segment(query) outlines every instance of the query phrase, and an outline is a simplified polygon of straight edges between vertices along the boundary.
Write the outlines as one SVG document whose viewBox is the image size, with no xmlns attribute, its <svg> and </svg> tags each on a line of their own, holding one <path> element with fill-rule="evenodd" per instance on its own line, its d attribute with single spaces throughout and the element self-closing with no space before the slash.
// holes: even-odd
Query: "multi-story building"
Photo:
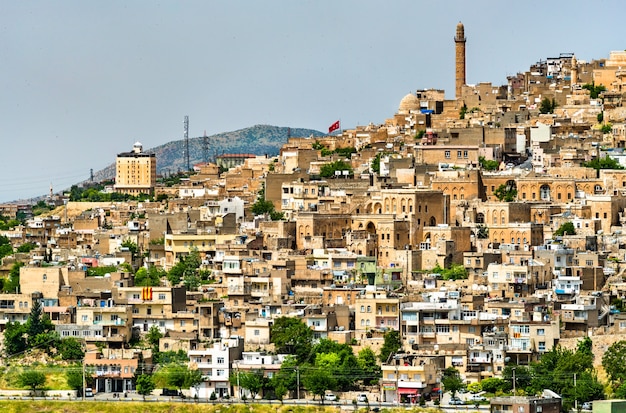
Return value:
<svg viewBox="0 0 626 413">
<path fill-rule="evenodd" d="M 143 152 L 143 147 L 141 143 L 137 142 L 133 146 L 132 151 L 118 154 L 116 160 L 116 179 L 114 187 L 116 192 L 137 196 L 141 194 L 153 195 L 156 184 L 156 172 L 157 168 L 156 161 L 156 155 Z"/>
</svg>

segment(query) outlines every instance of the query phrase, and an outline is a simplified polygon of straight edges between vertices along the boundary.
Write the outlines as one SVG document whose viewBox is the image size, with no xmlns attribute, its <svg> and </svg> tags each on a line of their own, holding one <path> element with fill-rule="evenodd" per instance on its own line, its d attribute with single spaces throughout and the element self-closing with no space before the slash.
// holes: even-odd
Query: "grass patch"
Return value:
<svg viewBox="0 0 626 413">
<path fill-rule="evenodd" d="M 0 402 L 0 411 L 15 413 L 31 413 L 35 411 L 39 413 L 54 413 L 58 412 L 69 413 L 118 413 L 122 412 L 145 413 L 338 413 L 341 409 L 337 406 L 319 406 L 246 404 L 165 403 L 141 402 L 108 402 L 92 401 L 87 402 L 51 401 L 5 400 Z M 433 407 L 425 408 L 415 407 L 409 411 L 415 412 L 434 413 L 442 411 Z M 383 408 L 380 412 L 396 413 L 408 411 L 403 408 Z"/>
</svg>

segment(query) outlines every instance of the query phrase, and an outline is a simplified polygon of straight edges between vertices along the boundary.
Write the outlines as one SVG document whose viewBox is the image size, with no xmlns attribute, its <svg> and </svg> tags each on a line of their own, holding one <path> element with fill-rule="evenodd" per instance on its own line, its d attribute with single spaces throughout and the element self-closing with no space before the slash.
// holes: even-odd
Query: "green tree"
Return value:
<svg viewBox="0 0 626 413">
<path fill-rule="evenodd" d="M 501 184 L 494 192 L 494 196 L 500 201 L 511 202 L 515 200 L 518 192 L 517 189 L 507 184 Z"/>
<path fill-rule="evenodd" d="M 11 267 L 9 274 L 8 279 L 3 285 L 3 292 L 8 293 L 17 293 L 21 290 L 19 289 L 20 285 L 20 268 L 25 264 L 21 262 L 15 262 Z"/>
<path fill-rule="evenodd" d="M 23 352 L 27 349 L 26 334 L 26 326 L 16 321 L 14 322 L 8 322 L 5 327 L 3 342 L 4 346 L 4 350 L 7 356 L 10 357 L 17 355 Z"/>
<path fill-rule="evenodd" d="M 19 253 L 27 253 L 31 251 L 36 248 L 36 245 L 33 243 L 27 242 L 29 243 L 25 243 L 19 246 L 16 250 Z"/>
<path fill-rule="evenodd" d="M 76 364 L 69 367 L 65 371 L 65 376 L 67 384 L 70 388 L 77 391 L 77 394 L 81 395 L 83 391 L 83 373 L 81 364 Z"/>
<path fill-rule="evenodd" d="M 385 333 L 384 338 L 383 344 L 380 350 L 379 355 L 379 360 L 384 363 L 386 363 L 391 355 L 397 352 L 401 347 L 401 342 L 398 330 L 390 330 Z"/>
<path fill-rule="evenodd" d="M 507 390 L 511 388 L 511 384 L 507 382 L 501 378 L 496 377 L 484 378 L 480 383 L 482 388 L 486 392 L 491 393 L 495 393 L 499 391 L 503 391 Z"/>
<path fill-rule="evenodd" d="M 445 391 L 450 391 L 453 397 L 455 396 L 456 392 L 464 387 L 464 383 L 461 377 L 459 372 L 456 368 L 452 367 L 447 367 L 443 372 L 442 379 L 441 381 L 444 387 Z"/>
<path fill-rule="evenodd" d="M 298 368 L 299 370 L 298 362 L 295 356 L 287 356 L 281 364 L 280 370 L 274 375 L 270 381 L 270 386 L 274 388 L 275 394 L 278 396 L 277 390 L 279 386 L 283 386 L 286 391 L 290 391 L 294 393 L 297 391 L 298 377 Z"/>
<path fill-rule="evenodd" d="M 488 160 L 484 157 L 480 155 L 479 160 L 479 161 L 481 168 L 487 171 L 493 171 L 497 170 L 500 164 L 497 160 Z"/>
<path fill-rule="evenodd" d="M 13 248 L 8 237 L 1 235 L 0 236 L 0 259 L 9 255 L 13 254 Z"/>
<path fill-rule="evenodd" d="M 603 134 L 607 134 L 612 132 L 612 127 L 614 126 L 610 123 L 606 123 L 601 126 L 600 129 Z"/>
<path fill-rule="evenodd" d="M 33 395 L 35 395 L 36 390 L 41 387 L 46 383 L 46 377 L 44 373 L 39 371 L 33 370 L 26 370 L 18 375 L 17 382 L 20 387 L 29 387 Z"/>
<path fill-rule="evenodd" d="M 170 363 L 160 367 L 154 375 L 155 385 L 165 388 L 176 389 L 181 392 L 183 388 L 188 387 L 188 374 L 189 370 L 185 365 L 174 363 Z"/>
<path fill-rule="evenodd" d="M 158 353 L 159 351 L 159 341 L 164 335 L 156 325 L 152 325 L 146 335 L 146 340 L 149 344 L 152 349 L 153 354 Z"/>
<path fill-rule="evenodd" d="M 374 385 L 378 383 L 381 377 L 381 367 L 378 365 L 376 355 L 370 347 L 366 347 L 359 351 L 357 358 L 358 363 L 362 372 L 362 380 L 365 385 Z"/>
<path fill-rule="evenodd" d="M 309 357 L 312 348 L 313 332 L 301 319 L 292 317 L 279 317 L 270 328 L 270 340 L 275 346 L 276 353 L 294 354 L 299 362 L 303 362 Z"/>
<path fill-rule="evenodd" d="M 380 173 L 380 164 L 381 158 L 383 154 L 379 152 L 376 155 L 372 160 L 370 166 L 371 171 L 378 174 Z"/>
<path fill-rule="evenodd" d="M 602 359 L 602 365 L 606 372 L 610 380 L 617 388 L 626 382 L 626 340 L 621 340 L 614 343 L 610 346 L 607 349 L 604 353 Z"/>
<path fill-rule="evenodd" d="M 465 119 L 466 114 L 468 110 L 467 106 L 465 104 L 461 107 L 459 115 L 459 119 Z"/>
<path fill-rule="evenodd" d="M 554 113 L 554 110 L 557 106 L 556 102 L 554 98 L 550 100 L 548 97 L 544 97 L 541 102 L 540 105 L 539 110 L 541 114 L 549 114 Z"/>
<path fill-rule="evenodd" d="M 262 370 L 258 370 L 254 371 L 250 371 L 248 372 L 236 371 L 232 373 L 229 379 L 231 385 L 240 387 L 249 391 L 252 399 L 255 399 L 264 387 L 265 385 L 265 380 L 264 375 Z"/>
<path fill-rule="evenodd" d="M 472 382 L 467 385 L 467 390 L 471 393 L 475 394 L 480 392 L 483 390 L 482 386 L 480 382 Z"/>
<path fill-rule="evenodd" d="M 554 231 L 554 235 L 557 236 L 570 235 L 574 235 L 576 234 L 576 230 L 574 224 L 570 221 L 569 221 L 560 225 L 558 229 Z"/>
<path fill-rule="evenodd" d="M 47 314 L 43 313 L 40 300 L 34 300 L 31 309 L 30 314 L 25 326 L 28 337 L 27 342 L 29 348 L 42 345 L 46 346 L 46 349 L 50 347 L 55 336 L 54 333 L 54 327 Z"/>
<path fill-rule="evenodd" d="M 139 268 L 135 274 L 134 278 L 134 282 L 135 286 L 151 286 L 153 287 L 161 285 L 161 278 L 166 276 L 168 274 L 163 270 L 158 268 L 152 265 L 147 268 L 143 267 Z"/>
<path fill-rule="evenodd" d="M 155 388 L 155 384 L 153 379 L 151 375 L 145 374 L 140 374 L 136 379 L 136 390 L 138 394 L 142 395 L 142 396 L 145 401 L 145 396 L 150 395 Z"/>
<path fill-rule="evenodd" d="M 59 341 L 58 346 L 58 351 L 60 355 L 62 360 L 83 360 L 84 354 L 82 343 L 74 337 L 69 337 L 63 339 Z"/>
<path fill-rule="evenodd" d="M 330 178 L 335 176 L 335 171 L 348 171 L 349 176 L 354 175 L 352 167 L 349 163 L 341 160 L 332 162 L 322 165 L 320 169 L 320 176 L 324 178 Z"/>
<path fill-rule="evenodd" d="M 584 89 L 589 90 L 591 99 L 594 99 L 598 98 L 601 93 L 605 91 L 606 91 L 606 87 L 602 85 L 600 85 L 596 86 L 594 82 L 590 84 L 585 84 L 581 87 Z"/>
<path fill-rule="evenodd" d="M 323 396 L 326 391 L 335 389 L 337 382 L 335 377 L 329 372 L 325 370 L 316 368 L 309 368 L 303 373 L 302 382 L 305 389 L 315 396 L 319 395 L 323 403 L 324 401 Z"/>
<path fill-rule="evenodd" d="M 138 247 L 136 243 L 132 240 L 128 238 L 122 242 L 121 247 L 126 248 L 130 251 L 133 256 L 138 252 Z"/>
<path fill-rule="evenodd" d="M 270 201 L 262 199 L 257 199 L 255 203 L 251 206 L 251 211 L 255 216 L 273 212 L 275 209 L 274 204 Z"/>
<path fill-rule="evenodd" d="M 617 161 L 612 158 L 608 154 L 603 158 L 597 157 L 588 162 L 583 162 L 581 166 L 592 168 L 597 170 L 604 169 L 624 169 L 622 165 Z"/>
</svg>

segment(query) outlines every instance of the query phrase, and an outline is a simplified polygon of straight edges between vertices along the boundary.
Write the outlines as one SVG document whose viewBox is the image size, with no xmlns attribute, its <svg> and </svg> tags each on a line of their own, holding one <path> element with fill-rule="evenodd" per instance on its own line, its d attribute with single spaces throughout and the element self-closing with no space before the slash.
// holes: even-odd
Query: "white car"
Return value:
<svg viewBox="0 0 626 413">
<path fill-rule="evenodd" d="M 362 403 L 367 403 L 368 401 L 367 395 L 363 394 L 359 394 L 357 397 L 357 402 Z"/>
<path fill-rule="evenodd" d="M 326 393 L 324 396 L 324 400 L 329 401 L 335 401 L 337 400 L 337 396 L 335 394 L 331 393 Z"/>
<path fill-rule="evenodd" d="M 476 401 L 480 402 L 481 401 L 485 401 L 487 400 L 484 396 L 476 394 L 472 394 L 468 399 L 470 401 Z"/>
</svg>

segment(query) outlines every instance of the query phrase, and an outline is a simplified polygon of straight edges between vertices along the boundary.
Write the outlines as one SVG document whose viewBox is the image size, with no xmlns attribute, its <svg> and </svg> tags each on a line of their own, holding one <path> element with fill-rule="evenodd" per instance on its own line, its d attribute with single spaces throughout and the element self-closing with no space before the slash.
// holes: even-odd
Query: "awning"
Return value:
<svg viewBox="0 0 626 413">
<path fill-rule="evenodd" d="M 418 389 L 406 388 L 399 388 L 398 390 L 398 394 L 403 395 L 411 394 L 413 395 L 418 393 Z"/>
</svg>

